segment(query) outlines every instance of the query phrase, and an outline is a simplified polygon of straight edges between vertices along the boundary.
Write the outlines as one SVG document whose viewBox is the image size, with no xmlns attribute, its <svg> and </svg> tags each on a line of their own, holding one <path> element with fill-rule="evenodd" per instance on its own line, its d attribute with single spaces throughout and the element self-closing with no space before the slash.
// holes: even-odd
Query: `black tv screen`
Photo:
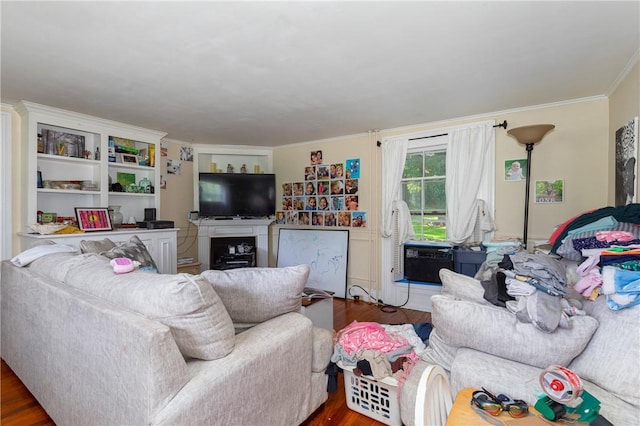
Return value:
<svg viewBox="0 0 640 426">
<path fill-rule="evenodd" d="M 275 181 L 275 174 L 249 174 L 217 173 L 199 173 L 199 215 L 203 217 L 263 217 L 275 215 L 276 194 Z"/>
</svg>

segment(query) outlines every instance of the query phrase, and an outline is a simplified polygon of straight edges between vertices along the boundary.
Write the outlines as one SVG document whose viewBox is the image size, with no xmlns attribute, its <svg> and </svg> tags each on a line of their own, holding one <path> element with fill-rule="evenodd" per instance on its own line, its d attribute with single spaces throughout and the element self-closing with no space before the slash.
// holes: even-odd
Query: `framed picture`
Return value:
<svg viewBox="0 0 640 426">
<path fill-rule="evenodd" d="M 80 229 L 86 232 L 95 231 L 109 231 L 113 229 L 107 208 L 87 208 L 75 207 L 75 213 L 79 229 Z"/>
<path fill-rule="evenodd" d="M 121 163 L 129 164 L 138 165 L 138 156 L 133 154 L 121 153 L 120 155 L 121 159 Z"/>
<path fill-rule="evenodd" d="M 615 133 L 615 206 L 622 206 L 637 202 L 637 177 L 636 173 L 638 153 L 638 117 L 634 117 L 621 127 Z"/>
<path fill-rule="evenodd" d="M 117 182 L 121 184 L 124 191 L 128 186 L 132 184 L 136 184 L 136 178 L 134 173 L 117 172 L 116 176 L 117 178 Z"/>
<path fill-rule="evenodd" d="M 548 181 L 535 181 L 535 203 L 559 203 L 563 202 L 564 198 L 564 180 L 550 180 Z"/>
</svg>

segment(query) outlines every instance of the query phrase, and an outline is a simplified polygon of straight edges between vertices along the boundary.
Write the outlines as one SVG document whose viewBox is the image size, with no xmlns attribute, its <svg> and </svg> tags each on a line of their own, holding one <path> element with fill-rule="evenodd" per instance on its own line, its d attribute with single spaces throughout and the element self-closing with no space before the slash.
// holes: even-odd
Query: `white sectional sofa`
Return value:
<svg viewBox="0 0 640 426">
<path fill-rule="evenodd" d="M 277 310 L 268 297 L 263 300 L 269 307 L 263 314 L 272 316 L 235 333 L 233 321 L 222 300 L 205 278 L 188 274 L 166 275 L 140 271 L 116 276 L 106 258 L 97 254 L 62 254 L 45 256 L 22 268 L 2 261 L 1 281 L 2 299 L 2 357 L 58 425 L 210 425 L 292 425 L 301 423 L 327 399 L 325 370 L 332 352 L 332 337 L 330 331 L 313 327 L 311 321 L 290 306 Z M 262 277 L 270 281 L 275 295 L 284 271 L 290 280 L 306 280 L 305 270 L 274 269 L 262 272 Z M 236 313 L 243 306 L 240 300 L 234 307 Z M 238 283 L 245 288 L 255 283 Z"/>
<path fill-rule="evenodd" d="M 594 301 L 583 300 L 584 316 L 572 316 L 568 328 L 559 328 L 553 333 L 545 333 L 536 329 L 533 324 L 520 322 L 507 309 L 493 305 L 483 299 L 484 289 L 478 280 L 442 268 L 440 275 L 443 284 L 442 295 L 432 296 L 432 320 L 434 328 L 429 339 L 429 346 L 402 389 L 401 416 L 406 426 L 412 426 L 418 379 L 428 364 L 439 364 L 449 373 L 453 396 L 463 388 L 487 388 L 496 393 L 504 393 L 515 399 L 522 399 L 533 405 L 542 392 L 539 383 L 540 372 L 552 365 L 561 365 L 575 372 L 582 380 L 585 389 L 601 402 L 600 414 L 613 424 L 619 426 L 639 425 L 640 417 L 640 305 L 616 311 L 609 309 L 602 295 Z"/>
</svg>

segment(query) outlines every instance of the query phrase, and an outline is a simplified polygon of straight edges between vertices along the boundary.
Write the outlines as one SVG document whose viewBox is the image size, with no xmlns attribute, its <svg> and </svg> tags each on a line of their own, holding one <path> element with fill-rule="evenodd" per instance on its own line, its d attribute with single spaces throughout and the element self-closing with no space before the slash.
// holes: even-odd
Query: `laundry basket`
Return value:
<svg viewBox="0 0 640 426">
<path fill-rule="evenodd" d="M 391 426 L 402 426 L 401 422 L 398 391 L 398 381 L 390 377 L 377 380 L 369 376 L 358 376 L 353 373 L 353 367 L 344 366 L 338 363 L 344 372 L 345 395 L 348 408 L 364 415 Z"/>
</svg>

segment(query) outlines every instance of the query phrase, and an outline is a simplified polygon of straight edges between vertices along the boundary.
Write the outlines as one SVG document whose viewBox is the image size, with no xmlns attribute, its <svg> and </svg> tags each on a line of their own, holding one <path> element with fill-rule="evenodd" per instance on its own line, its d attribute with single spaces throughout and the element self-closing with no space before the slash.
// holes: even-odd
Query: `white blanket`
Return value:
<svg viewBox="0 0 640 426">
<path fill-rule="evenodd" d="M 18 267 L 23 267 L 43 256 L 54 253 L 61 253 L 68 252 L 72 253 L 77 251 L 76 248 L 71 246 L 58 244 L 52 244 L 48 245 L 41 245 L 25 250 L 10 260 L 12 264 Z"/>
</svg>

